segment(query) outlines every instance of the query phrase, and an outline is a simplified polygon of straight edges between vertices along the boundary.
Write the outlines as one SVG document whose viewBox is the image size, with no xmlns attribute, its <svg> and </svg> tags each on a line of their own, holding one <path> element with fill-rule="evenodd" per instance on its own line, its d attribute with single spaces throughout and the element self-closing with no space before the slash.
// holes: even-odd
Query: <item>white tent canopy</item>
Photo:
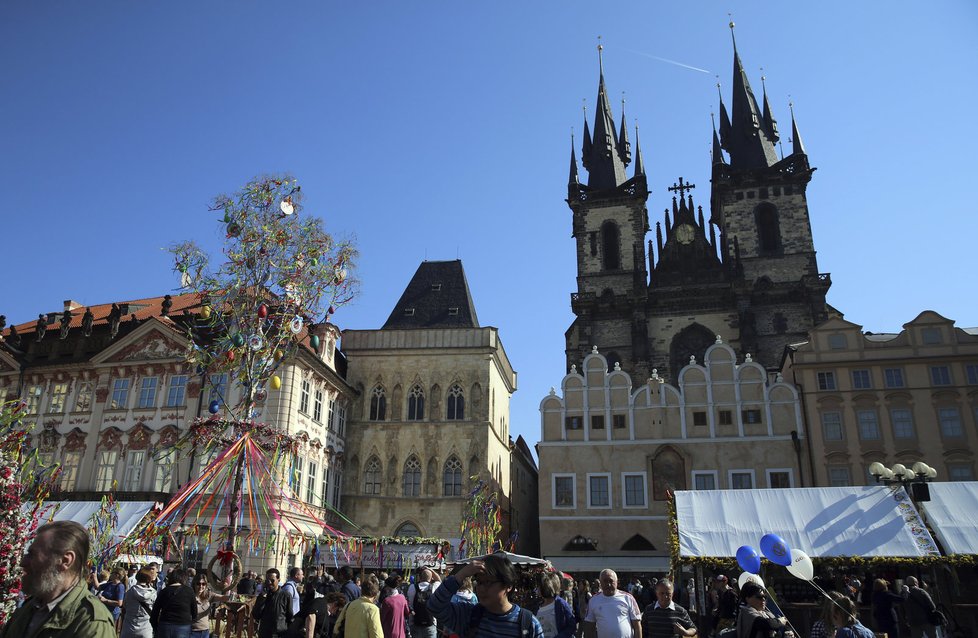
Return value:
<svg viewBox="0 0 978 638">
<path fill-rule="evenodd" d="M 45 510 L 40 517 L 39 524 L 55 521 L 72 520 L 88 528 L 90 518 L 98 511 L 101 505 L 100 501 L 60 501 L 45 503 Z M 155 504 L 153 501 L 117 501 L 118 525 L 114 532 L 114 542 L 119 542 L 129 534 L 151 510 Z"/>
<path fill-rule="evenodd" d="M 978 554 L 978 482 L 942 482 L 928 484 L 931 501 L 922 502 L 921 505 L 934 532 L 947 554 Z"/>
<path fill-rule="evenodd" d="M 938 549 L 904 489 L 875 486 L 747 490 L 681 491 L 676 493 L 676 509 L 681 557 L 734 557 L 739 546 L 748 545 L 758 549 L 761 537 L 769 533 L 777 534 L 791 547 L 805 552 L 813 558 L 839 556 L 882 557 L 914 557 L 939 555 Z"/>
</svg>

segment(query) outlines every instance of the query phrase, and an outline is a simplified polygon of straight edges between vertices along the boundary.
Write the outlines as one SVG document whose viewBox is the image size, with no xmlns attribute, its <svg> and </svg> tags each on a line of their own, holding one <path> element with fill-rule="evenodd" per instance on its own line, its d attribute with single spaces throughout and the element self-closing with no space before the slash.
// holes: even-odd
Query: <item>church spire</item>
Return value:
<svg viewBox="0 0 978 638">
<path fill-rule="evenodd" d="M 776 143 L 780 140 L 776 121 L 773 117 L 766 92 L 765 75 L 761 76 L 763 96 L 763 112 L 762 117 L 764 125 L 771 140 Z"/>
<path fill-rule="evenodd" d="M 582 163 L 585 169 L 590 170 L 589 161 L 591 154 L 591 150 L 592 144 L 588 121 L 587 120 L 587 108 L 585 103 L 583 108 L 584 112 L 584 120 L 582 150 Z"/>
<path fill-rule="evenodd" d="M 807 155 L 797 126 L 793 110 L 793 103 L 789 103 L 789 108 L 791 112 L 792 126 L 792 150 L 793 154 Z"/>
<path fill-rule="evenodd" d="M 582 159 L 588 171 L 588 187 L 592 190 L 609 190 L 617 187 L 625 181 L 625 165 L 619 143 L 604 80 L 602 52 L 603 47 L 599 44 L 599 84 L 593 132 L 589 143 L 587 134 L 585 138 L 585 148 Z"/>
<path fill-rule="evenodd" d="M 711 112 L 711 120 L 713 120 L 713 133 L 712 156 L 712 163 L 715 167 L 718 164 L 724 164 L 726 163 L 724 159 L 720 140 L 718 136 L 714 116 Z"/>
<path fill-rule="evenodd" d="M 578 187 L 579 183 L 578 166 L 577 167 L 576 152 L 574 146 L 574 136 L 572 131 L 571 142 L 571 152 L 569 176 L 569 181 L 568 183 L 569 187 Z"/>
<path fill-rule="evenodd" d="M 634 176 L 645 176 L 645 171 L 643 158 L 640 144 L 639 131 L 637 124 L 636 125 L 635 137 L 636 139 L 636 156 L 634 170 Z"/>
<path fill-rule="evenodd" d="M 618 136 L 619 152 L 619 156 L 626 168 L 631 161 L 631 146 L 628 140 L 627 134 L 625 110 L 625 99 L 623 93 L 621 103 L 622 107 L 621 114 L 620 132 Z"/>
<path fill-rule="evenodd" d="M 732 169 L 766 168 L 776 163 L 778 159 L 773 140 L 767 126 L 762 126 L 763 114 L 757 103 L 736 47 L 736 42 L 733 38 L 734 54 L 731 126 L 729 140 L 723 139 L 724 146 L 730 154 Z M 730 25 L 732 38 L 735 24 L 731 21 Z M 723 124 L 721 119 L 721 137 Z"/>
<path fill-rule="evenodd" d="M 729 150 L 732 142 L 731 133 L 731 126 L 727 110 L 723 101 L 720 82 L 718 81 L 716 86 L 718 90 L 720 114 L 720 119 L 719 138 L 722 148 Z"/>
</svg>

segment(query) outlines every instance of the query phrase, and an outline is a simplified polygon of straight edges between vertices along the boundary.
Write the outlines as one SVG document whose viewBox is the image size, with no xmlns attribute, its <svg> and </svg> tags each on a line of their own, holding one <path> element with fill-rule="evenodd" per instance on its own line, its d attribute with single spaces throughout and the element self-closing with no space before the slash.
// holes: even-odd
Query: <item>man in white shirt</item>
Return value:
<svg viewBox="0 0 978 638">
<path fill-rule="evenodd" d="M 641 615 L 636 601 L 631 594 L 617 589 L 618 580 L 617 575 L 613 570 L 607 569 L 600 573 L 599 580 L 601 591 L 590 599 L 584 623 L 585 638 L 642 638 Z"/>
</svg>

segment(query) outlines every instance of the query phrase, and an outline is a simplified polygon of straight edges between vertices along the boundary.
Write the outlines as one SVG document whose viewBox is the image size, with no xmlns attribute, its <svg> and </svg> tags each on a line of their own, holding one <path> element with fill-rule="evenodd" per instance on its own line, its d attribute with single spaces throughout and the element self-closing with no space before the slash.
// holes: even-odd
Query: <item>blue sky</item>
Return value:
<svg viewBox="0 0 978 638">
<path fill-rule="evenodd" d="M 177 285 L 165 247 L 190 237 L 216 249 L 222 236 L 208 201 L 261 173 L 290 172 L 304 185 L 306 212 L 319 215 L 332 233 L 358 241 L 362 295 L 334 317 L 341 328 L 380 328 L 420 261 L 462 258 L 482 325 L 497 326 L 519 378 L 510 427 L 533 443 L 539 438 L 539 402 L 565 372 L 563 349 L 576 271 L 570 212 L 565 203 L 571 128 L 581 131 L 583 98 L 593 116 L 597 82 L 596 38 L 602 37 L 607 85 L 620 118 L 619 96 L 624 90 L 630 129 L 638 122 L 651 193 L 648 204 L 653 225 L 671 199 L 665 189 L 680 176 L 697 184 L 696 203 L 708 205 L 710 113 L 717 109 L 716 73 L 728 100 L 732 61 L 728 11 L 736 22 L 738 48 L 758 93 L 761 70 L 787 147 L 790 98 L 815 172 L 808 194 L 820 270 L 833 274 L 829 302 L 870 331 L 895 331 L 925 308 L 935 310 L 965 326 L 978 326 L 974 257 L 977 223 L 972 130 L 978 101 L 978 4 L 971 2 L 586 2 L 540 0 L 532 2 L 383 1 L 365 2 L 132 2 L 7 0 L 0 7 L 0 178 L 3 236 L 0 312 L 16 323 L 59 309 L 68 297 L 87 304 L 165 294 Z"/>
</svg>

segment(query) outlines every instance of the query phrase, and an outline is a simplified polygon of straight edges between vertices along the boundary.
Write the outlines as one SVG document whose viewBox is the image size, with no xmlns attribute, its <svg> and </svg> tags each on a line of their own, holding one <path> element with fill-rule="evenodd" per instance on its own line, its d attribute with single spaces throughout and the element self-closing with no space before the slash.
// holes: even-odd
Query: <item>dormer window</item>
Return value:
<svg viewBox="0 0 978 638">
<path fill-rule="evenodd" d="M 407 316 L 414 316 L 415 312 L 415 308 L 406 308 L 404 311 L 404 315 Z"/>
<path fill-rule="evenodd" d="M 459 313 L 459 308 L 457 307 L 450 307 L 448 310 L 448 314 L 451 316 L 457 316 Z"/>
<path fill-rule="evenodd" d="M 432 284 L 431 285 L 431 290 L 434 291 L 440 291 L 442 286 L 440 283 L 434 283 Z"/>
</svg>

